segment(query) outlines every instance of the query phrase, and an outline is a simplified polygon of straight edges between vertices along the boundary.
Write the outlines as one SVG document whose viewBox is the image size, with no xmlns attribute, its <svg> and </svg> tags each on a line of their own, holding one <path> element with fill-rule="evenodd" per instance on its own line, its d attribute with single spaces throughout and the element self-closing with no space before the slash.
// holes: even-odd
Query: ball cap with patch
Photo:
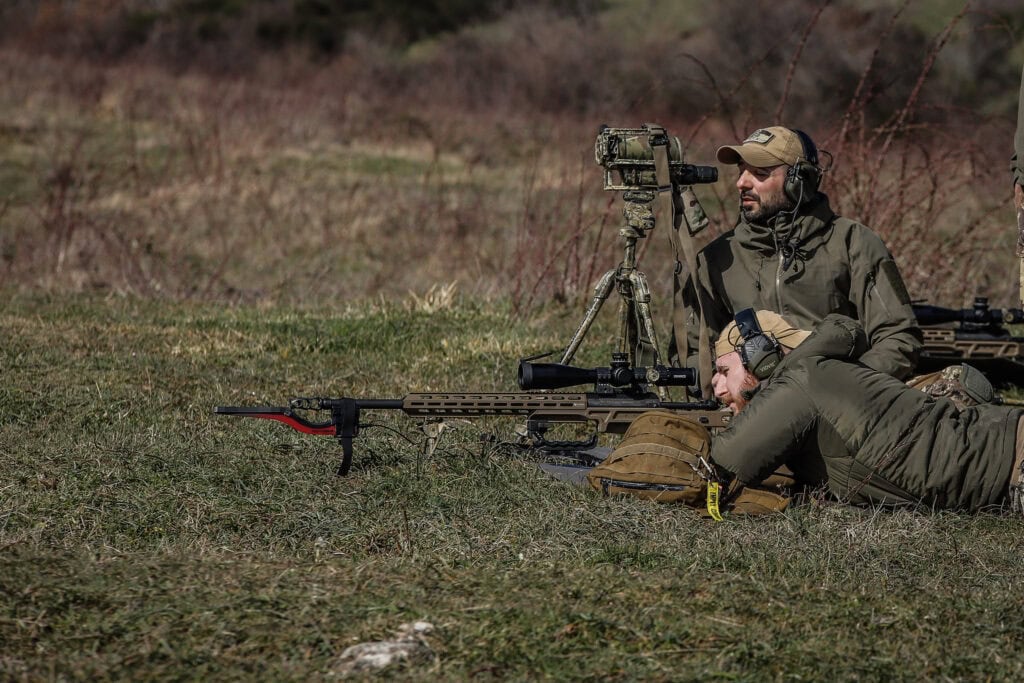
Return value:
<svg viewBox="0 0 1024 683">
<path fill-rule="evenodd" d="M 800 138 L 793 130 L 780 126 L 757 129 L 739 145 L 722 146 L 717 151 L 717 160 L 724 164 L 736 165 L 742 162 L 757 168 L 765 168 L 777 166 L 781 164 L 792 166 L 805 158 L 804 149 Z"/>
</svg>

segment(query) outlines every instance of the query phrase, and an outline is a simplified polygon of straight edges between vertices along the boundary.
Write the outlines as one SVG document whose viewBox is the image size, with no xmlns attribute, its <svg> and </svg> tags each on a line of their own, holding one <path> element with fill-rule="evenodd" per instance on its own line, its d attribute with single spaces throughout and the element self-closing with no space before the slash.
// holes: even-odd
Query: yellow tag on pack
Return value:
<svg viewBox="0 0 1024 683">
<path fill-rule="evenodd" d="M 718 482 L 709 482 L 707 486 L 707 510 L 711 517 L 716 521 L 723 521 L 723 517 L 720 513 L 719 506 L 719 492 L 720 488 Z"/>
</svg>

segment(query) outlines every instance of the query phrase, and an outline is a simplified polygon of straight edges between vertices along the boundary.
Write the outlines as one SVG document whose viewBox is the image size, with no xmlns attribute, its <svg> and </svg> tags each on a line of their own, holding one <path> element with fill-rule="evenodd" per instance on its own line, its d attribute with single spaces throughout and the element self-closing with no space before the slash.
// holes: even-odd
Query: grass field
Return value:
<svg viewBox="0 0 1024 683">
<path fill-rule="evenodd" d="M 455 425 L 430 459 L 419 457 L 416 422 L 399 415 L 375 414 L 357 442 L 355 466 L 347 479 L 334 476 L 340 449 L 329 439 L 303 436 L 277 424 L 213 416 L 213 405 L 281 403 L 293 395 L 393 396 L 426 389 L 513 389 L 513 357 L 562 345 L 580 313 L 567 307 L 522 322 L 500 308 L 459 301 L 415 301 L 303 310 L 172 303 L 114 297 L 6 294 L 0 323 L 0 678 L 7 680 L 202 679 L 325 679 L 337 677 L 341 652 L 353 643 L 386 638 L 405 621 L 431 621 L 430 654 L 387 671 L 396 679 L 809 680 L 1018 680 L 1024 672 L 1020 566 L 1024 542 L 1019 518 L 894 512 L 805 505 L 774 517 L 712 523 L 683 508 L 611 499 L 546 478 L 529 459 L 479 439 L 481 430 L 510 435 L 510 421 Z M 602 326 L 581 360 L 597 363 L 611 336 Z"/>
</svg>

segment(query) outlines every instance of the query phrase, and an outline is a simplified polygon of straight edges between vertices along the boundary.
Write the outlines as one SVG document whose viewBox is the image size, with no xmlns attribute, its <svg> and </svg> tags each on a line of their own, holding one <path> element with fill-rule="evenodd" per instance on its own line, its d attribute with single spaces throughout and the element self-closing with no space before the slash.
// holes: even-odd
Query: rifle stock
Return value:
<svg viewBox="0 0 1024 683">
<path fill-rule="evenodd" d="M 251 407 L 219 406 L 214 409 L 215 414 L 279 421 L 302 433 L 336 437 L 342 445 L 343 455 L 337 474 L 344 476 L 350 470 L 353 454 L 352 440 L 359 434 L 361 412 L 368 410 L 399 410 L 411 417 L 430 419 L 483 417 L 488 416 L 526 416 L 527 435 L 540 450 L 564 448 L 569 445 L 591 446 L 594 441 L 569 444 L 545 440 L 545 432 L 555 423 L 592 423 L 597 433 L 623 433 L 634 419 L 648 410 L 663 409 L 682 412 L 690 419 L 710 429 L 725 428 L 732 413 L 718 409 L 715 401 L 682 402 L 664 401 L 654 394 L 559 393 L 533 392 L 482 393 L 410 393 L 401 399 L 293 398 L 287 407 Z M 309 420 L 295 411 L 330 412 L 330 417 L 320 421 Z"/>
</svg>

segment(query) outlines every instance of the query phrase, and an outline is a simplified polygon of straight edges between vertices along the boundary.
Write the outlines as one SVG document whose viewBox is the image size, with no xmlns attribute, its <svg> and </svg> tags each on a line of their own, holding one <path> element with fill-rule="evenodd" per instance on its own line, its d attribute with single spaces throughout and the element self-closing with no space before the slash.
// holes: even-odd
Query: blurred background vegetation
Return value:
<svg viewBox="0 0 1024 683">
<path fill-rule="evenodd" d="M 677 112 L 681 105 L 704 114 L 709 79 L 727 87 L 754 69 L 734 107 L 773 111 L 793 52 L 812 14 L 822 14 L 805 45 L 786 112 L 798 118 L 815 118 L 843 112 L 872 51 L 880 53 L 869 87 L 874 124 L 884 120 L 904 99 L 917 78 L 924 52 L 954 17 L 962 13 L 954 41 L 944 48 L 924 98 L 934 118 L 958 113 L 1009 114 L 1017 101 L 1013 86 L 1020 70 L 1024 7 L 1012 0 L 935 0 L 927 2 L 880 0 L 784 0 L 778 2 L 727 0 L 709 5 L 691 0 L 364 0 L 343 2 L 327 0 L 12 0 L 0 8 L 4 44 L 32 51 L 109 64 L 127 61 L 153 64 L 178 72 L 197 70 L 207 73 L 252 78 L 264 77 L 268 60 L 323 65 L 344 58 L 385 69 L 397 85 L 411 86 L 433 71 L 481 77 L 473 86 L 477 106 L 491 105 L 497 97 L 519 96 L 523 108 L 596 115 L 619 112 L 638 104 L 659 113 Z M 551 57 L 548 72 L 533 71 L 533 58 Z M 516 92 L 506 92 L 509 78 L 519 81 Z"/>
<path fill-rule="evenodd" d="M 724 1 L 614 0 L 361 0 L 11 0 L 0 7 L 0 245 L 0 286 L 61 291 L 100 290 L 151 296 L 297 303 L 394 295 L 454 284 L 476 297 L 509 298 L 516 309 L 588 296 L 595 277 L 618 259 L 616 198 L 602 192 L 591 150 L 596 127 L 658 121 L 686 141 L 690 161 L 709 163 L 717 146 L 743 138 L 753 128 L 779 122 L 806 130 L 836 158 L 823 187 L 839 210 L 881 232 L 903 268 L 912 296 L 952 306 L 986 293 L 1008 306 L 1016 287 L 1008 168 L 1024 44 L 1024 6 L 1012 0 L 939 1 L 831 0 Z M 719 184 L 698 189 L 719 233 L 736 219 L 732 172 L 724 168 Z M 671 266 L 660 237 L 643 267 L 666 294 Z"/>
</svg>

